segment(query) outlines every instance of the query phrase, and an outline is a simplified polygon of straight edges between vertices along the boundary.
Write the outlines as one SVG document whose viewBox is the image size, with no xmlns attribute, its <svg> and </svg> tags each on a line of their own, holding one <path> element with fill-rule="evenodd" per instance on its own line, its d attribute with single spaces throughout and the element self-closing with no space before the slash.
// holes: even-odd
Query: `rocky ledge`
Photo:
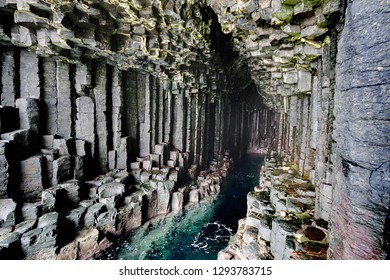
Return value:
<svg viewBox="0 0 390 280">
<path fill-rule="evenodd" d="M 228 154 L 212 161 L 209 169 L 198 172 L 198 166 L 194 165 L 189 166 L 187 154 L 176 151 L 168 151 L 168 146 L 164 143 L 155 146 L 155 153 L 145 157 L 139 157 L 136 162 L 131 163 L 130 172 L 116 169 L 89 181 L 82 181 L 75 179 L 70 180 L 46 189 L 41 192 L 41 200 L 17 203 L 10 199 L 0 199 L 0 259 L 56 259 L 69 260 L 90 258 L 113 244 L 117 238 L 151 219 L 171 213 L 180 212 L 186 206 L 196 204 L 219 193 L 221 180 L 226 176 L 232 162 Z M 37 167 L 32 163 L 25 166 L 25 176 L 30 175 L 28 171 Z M 168 165 L 161 165 L 164 161 Z M 59 170 L 64 173 L 65 168 Z"/>
<path fill-rule="evenodd" d="M 233 259 L 237 260 L 276 259 L 280 260 L 293 259 L 326 259 L 328 234 L 326 221 L 314 219 L 315 189 L 308 179 L 299 176 L 294 165 L 286 162 L 282 164 L 274 157 L 266 157 L 265 164 L 261 167 L 259 184 L 247 196 L 247 216 L 240 220 L 238 232 L 231 239 L 227 247 L 218 254 L 218 259 L 227 260 Z"/>
</svg>

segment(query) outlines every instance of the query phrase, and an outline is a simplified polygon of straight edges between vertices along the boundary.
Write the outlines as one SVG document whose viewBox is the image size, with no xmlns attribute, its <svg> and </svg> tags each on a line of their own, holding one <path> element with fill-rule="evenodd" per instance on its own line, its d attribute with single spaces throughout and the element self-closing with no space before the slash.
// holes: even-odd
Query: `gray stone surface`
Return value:
<svg viewBox="0 0 390 280">
<path fill-rule="evenodd" d="M 42 197 L 41 202 L 43 211 L 46 212 L 55 211 L 56 209 L 56 203 L 57 199 L 61 201 L 61 195 L 62 193 L 62 198 L 63 200 L 66 195 L 63 189 L 59 187 L 55 186 L 48 189 L 43 190 L 42 193 Z"/>
<path fill-rule="evenodd" d="M 70 156 L 61 156 L 61 157 L 53 161 L 53 174 L 52 185 L 56 185 L 63 182 L 73 178 L 73 171 L 71 168 L 72 157 Z"/>
<path fill-rule="evenodd" d="M 59 214 L 56 212 L 50 212 L 43 215 L 38 219 L 37 228 L 43 228 L 49 226 L 54 225 L 58 223 Z"/>
<path fill-rule="evenodd" d="M 310 72 L 303 71 L 299 71 L 298 74 L 298 91 L 301 92 L 307 92 L 311 91 L 312 87 L 312 76 Z"/>
<path fill-rule="evenodd" d="M 116 168 L 117 162 L 116 163 L 117 157 L 117 151 L 113 150 L 112 151 L 108 151 L 108 170 L 114 170 Z"/>
<path fill-rule="evenodd" d="M 145 194 L 145 195 L 142 201 L 142 205 L 143 209 L 146 209 L 146 213 L 144 214 L 147 218 L 148 220 L 154 218 L 157 214 L 157 209 L 158 201 L 157 190 L 155 189 L 150 185 L 143 185 L 143 190 Z"/>
<path fill-rule="evenodd" d="M 198 203 L 200 198 L 198 190 L 194 189 L 190 191 L 189 194 L 189 202 L 194 203 Z"/>
<path fill-rule="evenodd" d="M 98 192 L 99 202 L 104 204 L 109 208 L 115 208 L 118 202 L 118 201 L 122 196 L 125 191 L 125 189 L 124 184 L 119 183 L 115 182 L 110 182 L 102 185 L 98 188 Z"/>
<path fill-rule="evenodd" d="M 75 145 L 76 155 L 81 156 L 85 156 L 86 154 L 86 141 L 84 140 L 78 139 L 76 140 L 75 141 Z"/>
<path fill-rule="evenodd" d="M 15 80 L 15 66 L 14 49 L 11 47 L 7 47 L 2 53 L 2 69 L 1 78 L 2 90 L 2 94 L 0 94 L 0 104 L 3 106 L 15 106 L 15 98 L 16 86 L 14 82 Z"/>
<path fill-rule="evenodd" d="M 84 226 L 87 228 L 92 227 L 96 225 L 98 216 L 104 212 L 105 212 L 107 208 L 106 207 L 103 203 L 97 203 L 88 207 L 85 213 L 84 220 Z"/>
<path fill-rule="evenodd" d="M 1 139 L 11 141 L 7 146 L 12 157 L 12 158 L 17 159 L 24 159 L 30 155 L 35 149 L 36 151 L 36 147 L 32 148 L 30 147 L 35 143 L 33 137 L 28 129 L 19 129 L 14 131 L 1 134 Z"/>
<path fill-rule="evenodd" d="M 259 221 L 258 232 L 258 236 L 264 240 L 269 241 L 271 240 L 272 226 L 271 219 L 267 218 L 261 218 Z"/>
<path fill-rule="evenodd" d="M 380 1 L 375 5 L 359 0 L 351 3 L 347 6 L 345 26 L 342 32 L 338 46 L 336 72 L 335 117 L 333 136 L 337 144 L 333 158 L 335 163 L 335 185 L 333 189 L 333 198 L 331 218 L 332 226 L 328 256 L 332 259 L 382 259 L 384 254 L 389 254 L 389 246 L 385 249 L 378 244 L 384 244 L 383 231 L 379 230 L 389 226 L 385 224 L 387 212 L 389 193 L 388 180 L 389 143 L 385 140 L 390 131 L 388 106 L 390 101 L 389 94 L 389 67 L 386 63 L 390 60 L 385 46 L 389 40 L 389 19 L 387 15 L 390 8 L 387 2 Z M 368 28 L 370 33 L 363 33 Z M 356 132 L 357 125 L 361 128 Z M 365 232 L 364 237 L 359 232 Z M 344 225 L 348 220 L 348 226 Z M 363 13 L 364 17 L 358 16 Z"/>
<path fill-rule="evenodd" d="M 115 149 L 119 148 L 121 135 L 122 123 L 122 90 L 123 92 L 122 85 L 122 74 L 118 67 L 114 67 L 112 73 L 112 102 L 111 100 L 112 108 L 112 138 L 114 150 Z"/>
<path fill-rule="evenodd" d="M 94 156 L 95 146 L 95 116 L 94 118 L 95 110 L 95 106 L 93 100 L 89 97 L 83 96 L 76 99 L 77 120 L 76 121 L 76 137 L 87 142 L 88 146 L 86 150 L 87 155 Z"/>
<path fill-rule="evenodd" d="M 117 152 L 117 161 L 116 168 L 121 169 L 127 169 L 128 165 L 129 165 L 129 161 L 128 157 L 129 153 L 129 137 L 124 137 L 120 139 L 120 144 L 119 148 Z"/>
<path fill-rule="evenodd" d="M 97 218 L 97 222 L 96 226 L 98 229 L 102 229 L 106 231 L 113 232 L 115 232 L 115 227 L 117 223 L 118 213 L 116 209 L 114 208 L 110 208 L 105 212 L 101 213 Z"/>
<path fill-rule="evenodd" d="M 86 208 L 82 206 L 79 206 L 79 207 L 72 209 L 69 212 L 66 216 L 67 220 L 71 222 L 73 226 L 77 229 L 81 229 L 83 225 L 83 218 Z"/>
<path fill-rule="evenodd" d="M 291 225 L 280 220 L 273 220 L 272 224 L 272 228 L 270 244 L 271 252 L 273 253 L 275 260 L 284 260 L 289 259 L 291 254 L 294 249 L 289 246 L 288 239 L 289 237 L 293 237 L 293 234 L 298 228 Z"/>
<path fill-rule="evenodd" d="M 12 247 L 12 244 L 17 243 L 19 243 L 20 234 L 16 232 L 11 232 L 13 233 L 10 233 L 3 235 L 0 236 L 0 247 L 7 248 Z"/>
<path fill-rule="evenodd" d="M 184 121 L 184 92 L 182 91 L 173 96 L 175 106 L 174 107 L 174 115 L 172 132 L 173 136 L 172 141 L 173 146 L 180 151 L 184 151 L 184 130 L 185 126 Z"/>
<path fill-rule="evenodd" d="M 18 190 L 23 197 L 40 197 L 40 193 L 43 189 L 42 174 L 42 156 L 35 156 L 24 160 L 19 163 L 20 173 L 19 186 Z"/>
<path fill-rule="evenodd" d="M 107 140 L 108 142 L 107 113 L 107 94 L 106 89 L 107 85 L 107 75 L 106 64 L 101 63 L 97 63 L 95 67 L 95 86 L 93 90 L 94 98 L 96 106 L 95 119 L 96 130 L 97 144 L 97 157 L 99 164 L 99 172 L 103 173 L 107 171 L 108 159 Z"/>
<path fill-rule="evenodd" d="M 5 155 L 5 147 L 6 143 L 0 140 L 0 199 L 1 197 L 5 197 L 7 196 L 8 176 L 9 178 L 8 171 L 9 165 Z"/>
<path fill-rule="evenodd" d="M 60 156 L 69 155 L 69 151 L 66 139 L 53 139 L 53 148 L 58 150 L 58 153 Z"/>
<path fill-rule="evenodd" d="M 183 193 L 181 192 L 175 192 L 172 194 L 172 198 L 171 207 L 172 212 L 178 212 L 182 210 L 183 209 L 184 197 Z"/>
<path fill-rule="evenodd" d="M 21 83 L 20 92 L 20 98 L 32 98 L 39 99 L 41 94 L 40 93 L 40 87 L 39 74 L 38 76 L 39 70 L 38 55 L 34 52 L 26 49 L 22 49 L 20 53 L 20 77 L 23 77 L 24 80 L 28 81 L 28 83 Z"/>
<path fill-rule="evenodd" d="M 161 181 L 157 183 L 157 194 L 158 200 L 157 211 L 157 215 L 165 215 L 170 211 L 171 205 L 170 207 L 171 201 L 172 191 L 173 191 L 175 184 L 173 181 Z"/>
<path fill-rule="evenodd" d="M 84 161 L 85 163 L 85 157 L 81 156 L 73 156 L 72 158 L 74 165 L 74 167 L 73 178 L 79 180 L 84 180 L 85 170 Z"/>
<path fill-rule="evenodd" d="M 137 75 L 137 87 L 138 109 L 139 131 L 139 156 L 143 157 L 149 155 L 151 151 L 150 137 L 151 123 L 151 116 L 150 112 L 151 104 L 150 81 L 150 77 L 149 74 L 144 74 L 142 73 Z"/>
<path fill-rule="evenodd" d="M 0 199 L 0 227 L 7 227 L 11 226 L 11 227 L 15 225 L 15 212 L 17 204 L 11 199 Z"/>
<path fill-rule="evenodd" d="M 55 247 L 57 235 L 56 232 L 56 225 L 51 225 L 46 227 L 33 229 L 23 234 L 20 239 L 22 251 L 28 256 L 31 256 L 40 252 L 46 249 Z"/>
<path fill-rule="evenodd" d="M 35 202 L 29 203 L 31 202 L 27 202 L 25 203 L 24 203 L 21 209 L 21 215 L 24 221 L 25 220 L 30 220 L 37 219 L 38 217 L 41 213 L 41 203 L 39 202 Z"/>
<path fill-rule="evenodd" d="M 131 202 L 128 204 L 120 208 L 118 212 L 119 212 L 119 224 L 118 228 L 122 230 L 123 233 L 128 232 L 132 229 L 134 229 L 140 226 L 141 226 L 142 220 L 142 205 L 141 201 L 136 198 L 132 196 L 131 198 Z"/>
<path fill-rule="evenodd" d="M 44 133 L 54 135 L 58 133 L 58 119 L 57 98 L 57 94 L 56 63 L 54 59 L 50 58 L 43 58 L 43 97 L 44 103 L 42 115 L 44 116 Z"/>
<path fill-rule="evenodd" d="M 70 137 L 72 132 L 72 114 L 71 91 L 71 85 L 69 73 L 69 64 L 62 62 L 57 62 L 56 75 L 56 80 L 57 88 L 56 86 L 57 94 L 57 131 L 59 135 L 64 138 Z"/>
<path fill-rule="evenodd" d="M 44 253 L 44 251 L 54 247 L 57 241 L 57 234 L 58 212 L 50 212 L 40 217 L 38 221 L 37 228 L 26 232 L 21 236 L 21 247 L 23 251 L 27 257 L 32 257 L 36 254 Z"/>
<path fill-rule="evenodd" d="M 22 222 L 15 225 L 14 232 L 16 232 L 20 234 L 24 234 L 24 233 L 33 229 L 36 225 L 37 220 L 33 219 L 31 220 L 27 220 Z"/>
<path fill-rule="evenodd" d="M 332 207 L 332 197 L 333 187 L 330 185 L 325 184 L 321 184 L 316 190 L 315 215 L 316 214 L 316 219 L 322 219 L 326 221 L 330 220 L 331 211 Z"/>
</svg>

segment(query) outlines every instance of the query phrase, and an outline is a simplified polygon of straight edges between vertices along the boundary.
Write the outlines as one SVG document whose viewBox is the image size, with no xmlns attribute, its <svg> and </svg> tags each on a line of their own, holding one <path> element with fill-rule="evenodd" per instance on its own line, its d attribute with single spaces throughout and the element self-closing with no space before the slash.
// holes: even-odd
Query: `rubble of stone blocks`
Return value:
<svg viewBox="0 0 390 280">
<path fill-rule="evenodd" d="M 170 161 L 172 166 L 159 165 L 154 155 L 141 158 L 137 162 L 131 163 L 131 171 L 115 169 L 105 174 L 88 181 L 81 181 L 74 178 L 46 188 L 40 185 L 40 200 L 36 192 L 33 199 L 18 204 L 9 198 L 0 199 L 0 259 L 87 259 L 112 245 L 115 237 L 119 237 L 149 220 L 158 216 L 179 212 L 187 206 L 196 204 L 216 196 L 220 189 L 220 184 L 231 166 L 231 159 L 227 153 L 221 160 L 213 160 L 208 170 L 197 171 L 197 167 L 193 166 L 186 170 L 188 166 L 188 160 L 185 153 L 174 151 L 168 152 L 166 144 L 158 144 L 155 150 L 156 154 L 162 156 L 167 155 L 166 161 Z M 57 141 L 56 145 L 62 152 L 66 150 L 65 141 Z M 187 184 L 181 184 L 190 177 L 196 175 L 196 179 Z M 31 162 L 28 168 L 35 168 L 40 165 Z M 33 176 L 39 176 L 34 172 L 30 172 Z"/>
<path fill-rule="evenodd" d="M 227 247 L 217 255 L 219 259 L 241 259 L 245 260 L 264 259 L 275 259 L 279 260 L 294 259 L 326 259 L 327 254 L 328 242 L 327 222 L 323 220 L 315 220 L 314 215 L 315 189 L 308 179 L 299 176 L 293 164 L 279 162 L 273 157 L 265 157 L 265 164 L 261 167 L 259 183 L 247 196 L 247 216 L 240 220 L 238 231 L 231 239 Z"/>
</svg>

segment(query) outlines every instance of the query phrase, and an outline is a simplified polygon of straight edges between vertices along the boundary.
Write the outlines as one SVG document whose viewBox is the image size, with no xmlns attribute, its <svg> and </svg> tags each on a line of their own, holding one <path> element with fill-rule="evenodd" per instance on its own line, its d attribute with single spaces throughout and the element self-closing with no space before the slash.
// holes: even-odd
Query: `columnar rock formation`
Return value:
<svg viewBox="0 0 390 280">
<path fill-rule="evenodd" d="M 246 151 L 277 152 L 285 162 L 290 162 L 298 174 L 313 185 L 315 194 L 314 217 L 329 222 L 329 258 L 380 259 L 389 251 L 389 118 L 387 109 L 389 104 L 389 56 L 384 45 L 389 42 L 388 0 L 377 0 L 375 4 L 360 0 L 346 2 L 339 0 L 170 0 L 94 1 L 2 0 L 0 4 L 1 105 L 0 110 L 0 252 L 14 252 L 11 257 L 52 258 L 62 254 L 65 259 L 90 257 L 74 248 L 94 246 L 93 253 L 109 245 L 109 235 L 128 230 L 157 215 L 180 209 L 188 201 L 196 201 L 205 193 L 216 192 L 217 176 L 210 175 L 226 163 L 225 152 L 237 159 Z M 198 176 L 197 171 L 206 169 L 211 162 L 212 168 Z M 132 213 L 143 213 L 133 219 L 127 219 Z M 62 235 L 70 227 L 74 230 L 70 235 Z M 193 187 L 182 188 L 186 182 L 192 182 Z"/>
<path fill-rule="evenodd" d="M 218 254 L 218 259 L 242 259 L 246 260 L 261 259 L 275 259 L 279 260 L 296 259 L 300 260 L 309 259 L 326 259 L 328 246 L 328 222 L 314 217 L 314 209 L 316 193 L 313 184 L 307 179 L 299 175 L 292 162 L 282 164 L 279 157 L 267 156 L 260 172 L 259 186 L 247 195 L 247 212 L 246 217 L 240 220 L 238 232 L 231 239 L 227 247 Z"/>
<path fill-rule="evenodd" d="M 157 3 L 141 7 L 136 3 L 97 3 L 60 2 L 56 5 L 43 1 L 6 1 L 1 3 L 2 29 L 1 54 L 2 58 L 1 125 L 1 184 L 0 192 L 1 220 L 0 245 L 2 258 L 54 258 L 69 259 L 89 257 L 111 244 L 110 235 L 118 236 L 154 217 L 181 210 L 187 203 L 196 203 L 210 195 L 218 193 L 221 177 L 226 175 L 229 158 L 222 158 L 229 149 L 238 154 L 244 150 L 243 111 L 246 102 L 234 102 L 224 94 L 232 89 L 222 83 L 226 79 L 211 62 L 211 55 L 199 51 L 197 44 L 207 47 L 193 24 L 205 24 L 188 4 L 169 2 L 163 7 Z M 174 11 L 188 12 L 187 32 L 182 32 L 184 23 Z M 201 55 L 202 63 L 189 64 Z M 211 169 L 197 174 L 211 163 Z M 165 21 L 172 26 L 169 30 Z"/>
</svg>

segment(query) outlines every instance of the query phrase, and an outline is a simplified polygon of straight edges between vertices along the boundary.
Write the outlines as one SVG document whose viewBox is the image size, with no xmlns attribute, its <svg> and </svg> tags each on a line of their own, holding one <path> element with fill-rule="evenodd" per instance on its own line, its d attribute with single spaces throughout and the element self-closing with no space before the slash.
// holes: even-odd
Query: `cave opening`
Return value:
<svg viewBox="0 0 390 280">
<path fill-rule="evenodd" d="M 252 77 L 246 61 L 240 55 L 240 50 L 234 44 L 232 34 L 223 32 L 222 28 L 217 15 L 211 7 L 206 6 L 199 9 L 202 15 L 202 19 L 210 28 L 210 32 L 207 37 L 216 62 L 226 76 L 229 89 L 229 96 L 233 101 L 233 106 L 232 110 L 238 110 L 237 116 L 239 125 L 243 130 L 240 140 L 237 142 L 232 137 L 229 146 L 234 156 L 240 157 L 246 153 L 259 153 L 268 154 L 276 148 L 275 144 L 277 120 L 274 112 L 266 106 Z"/>
<path fill-rule="evenodd" d="M 221 24 L 219 23 L 217 15 L 211 7 L 206 6 L 201 8 L 200 10 L 202 17 L 203 22 L 210 27 L 210 34 L 205 38 L 210 42 L 211 48 L 215 53 L 215 54 L 225 67 L 227 66 L 235 60 L 239 55 L 238 51 L 234 49 L 233 41 L 233 37 L 231 33 L 225 34 L 222 30 Z"/>
</svg>

